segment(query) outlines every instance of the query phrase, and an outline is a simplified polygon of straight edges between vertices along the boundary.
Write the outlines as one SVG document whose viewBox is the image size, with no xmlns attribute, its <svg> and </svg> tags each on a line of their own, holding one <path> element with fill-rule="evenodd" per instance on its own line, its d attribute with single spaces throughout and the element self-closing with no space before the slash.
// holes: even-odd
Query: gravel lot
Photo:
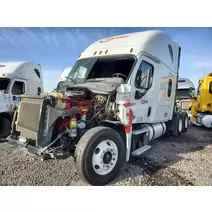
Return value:
<svg viewBox="0 0 212 212">
<path fill-rule="evenodd" d="M 178 137 L 170 137 L 165 136 L 155 141 L 151 150 L 150 150 L 141 157 L 137 159 L 133 158 L 129 163 L 124 164 L 119 176 L 109 185 L 128 185 L 132 186 L 137 185 L 194 185 L 203 186 L 212 185 L 212 131 L 207 130 L 191 126 L 187 133 Z M 73 158 L 69 158 L 64 160 L 53 160 L 41 161 L 33 158 L 27 155 L 19 149 L 13 148 L 7 143 L 0 143 L 0 185 L 58 185 L 63 186 L 67 185 L 78 186 L 86 185 L 75 172 Z"/>
</svg>

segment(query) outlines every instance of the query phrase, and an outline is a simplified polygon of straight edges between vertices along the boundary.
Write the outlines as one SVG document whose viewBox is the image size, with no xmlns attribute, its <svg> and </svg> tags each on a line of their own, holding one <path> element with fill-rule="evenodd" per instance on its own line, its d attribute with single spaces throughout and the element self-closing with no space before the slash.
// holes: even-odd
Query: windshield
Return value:
<svg viewBox="0 0 212 212">
<path fill-rule="evenodd" d="M 0 78 L 0 91 L 6 91 L 8 87 L 10 80 L 11 79 L 4 78 Z"/>
<path fill-rule="evenodd" d="M 176 96 L 182 98 L 190 98 L 190 94 L 189 96 L 190 92 L 190 89 L 178 89 L 177 92 Z"/>
<path fill-rule="evenodd" d="M 200 94 L 202 83 L 200 83 L 197 90 L 197 95 L 201 95 Z"/>
<path fill-rule="evenodd" d="M 65 81 L 65 83 L 82 83 L 86 81 L 86 80 L 100 78 L 110 78 L 114 77 L 114 74 L 117 73 L 122 74 L 118 76 L 122 78 L 126 81 L 129 74 L 131 70 L 135 60 L 134 58 L 128 56 L 127 58 L 126 56 L 121 58 L 93 58 L 81 59 L 76 62 Z"/>
</svg>

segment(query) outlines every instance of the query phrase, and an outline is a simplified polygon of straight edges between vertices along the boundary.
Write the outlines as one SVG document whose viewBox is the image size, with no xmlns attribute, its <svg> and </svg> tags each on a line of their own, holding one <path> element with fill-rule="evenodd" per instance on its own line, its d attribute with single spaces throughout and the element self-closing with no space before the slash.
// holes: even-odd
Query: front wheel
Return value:
<svg viewBox="0 0 212 212">
<path fill-rule="evenodd" d="M 124 162 L 125 158 L 125 146 L 122 139 L 118 133 L 114 130 L 110 128 L 106 127 L 96 127 L 87 131 L 82 137 L 77 145 L 74 158 L 75 158 L 76 171 L 85 181 L 92 185 L 98 186 L 107 184 L 113 180 L 118 174 Z"/>
</svg>

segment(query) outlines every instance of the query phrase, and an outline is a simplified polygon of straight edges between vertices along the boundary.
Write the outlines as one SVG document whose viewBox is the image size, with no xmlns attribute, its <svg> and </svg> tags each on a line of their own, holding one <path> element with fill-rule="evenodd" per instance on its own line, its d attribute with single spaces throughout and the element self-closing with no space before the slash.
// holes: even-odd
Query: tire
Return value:
<svg viewBox="0 0 212 212">
<path fill-rule="evenodd" d="M 123 141 L 118 132 L 117 132 L 111 128 L 105 127 L 96 127 L 87 131 L 81 138 L 76 147 L 75 154 L 74 156 L 76 169 L 77 173 L 89 184 L 95 186 L 100 186 L 105 185 L 112 181 L 118 174 L 125 160 L 126 151 L 125 150 L 125 146 Z M 110 171 L 109 172 L 102 166 L 108 166 Z M 113 151 L 108 152 L 110 147 Z M 112 159 L 111 161 L 108 159 Z"/>
<path fill-rule="evenodd" d="M 182 113 L 176 113 L 174 116 L 173 120 L 174 124 L 174 127 L 172 131 L 171 132 L 172 136 L 180 136 L 182 132 L 183 126 L 183 118 L 181 114 Z"/>
<path fill-rule="evenodd" d="M 6 138 L 10 135 L 11 129 L 11 121 L 8 119 L 4 117 L 0 119 L 0 141 L 5 141 Z"/>
<path fill-rule="evenodd" d="M 183 120 L 183 122 L 182 133 L 186 133 L 188 128 L 189 122 L 189 118 L 187 112 L 183 112 L 181 113 Z"/>
</svg>

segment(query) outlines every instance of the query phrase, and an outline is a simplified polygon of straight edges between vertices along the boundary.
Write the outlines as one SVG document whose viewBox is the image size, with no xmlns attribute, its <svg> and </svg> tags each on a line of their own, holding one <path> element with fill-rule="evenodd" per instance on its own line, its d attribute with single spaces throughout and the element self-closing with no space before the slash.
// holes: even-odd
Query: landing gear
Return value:
<svg viewBox="0 0 212 212">
<path fill-rule="evenodd" d="M 98 186 L 107 184 L 115 178 L 119 172 L 124 162 L 126 152 L 124 143 L 119 134 L 114 130 L 110 128 L 106 127 L 95 127 L 86 132 L 82 137 L 77 145 L 75 152 L 75 157 L 74 155 L 75 160 L 77 173 L 86 181 L 90 184 Z"/>
</svg>

